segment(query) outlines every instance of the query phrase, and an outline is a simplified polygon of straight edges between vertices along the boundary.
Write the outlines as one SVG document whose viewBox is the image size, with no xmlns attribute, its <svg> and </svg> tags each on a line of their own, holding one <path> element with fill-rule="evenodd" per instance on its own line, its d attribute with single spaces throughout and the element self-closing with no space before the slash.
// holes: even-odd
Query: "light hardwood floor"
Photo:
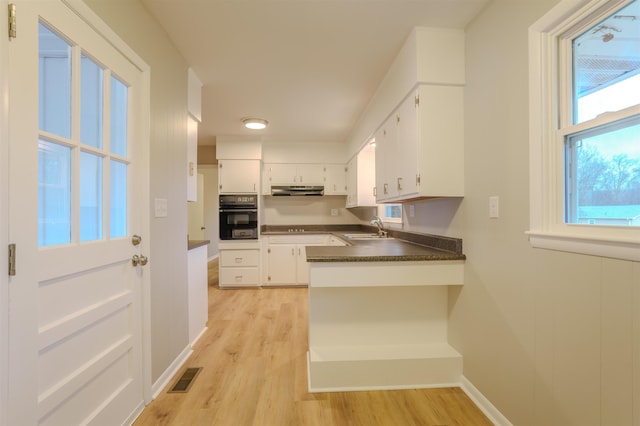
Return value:
<svg viewBox="0 0 640 426">
<path fill-rule="evenodd" d="M 479 426 L 492 424 L 459 388 L 450 388 L 392 391 L 307 393 L 306 359 L 307 343 L 307 289 L 300 288 L 220 290 L 217 285 L 217 260 L 209 263 L 209 313 L 208 330 L 195 345 L 194 352 L 184 367 L 204 367 L 187 393 L 167 393 L 173 382 L 145 409 L 135 423 L 136 426 L 157 425 L 283 426 L 409 426 L 450 425 Z"/>
</svg>

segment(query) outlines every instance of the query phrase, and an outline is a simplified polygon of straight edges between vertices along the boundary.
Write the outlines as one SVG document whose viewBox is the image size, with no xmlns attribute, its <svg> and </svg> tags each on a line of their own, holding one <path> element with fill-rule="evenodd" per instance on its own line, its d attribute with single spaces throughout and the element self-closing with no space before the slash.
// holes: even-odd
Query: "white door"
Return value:
<svg viewBox="0 0 640 426">
<path fill-rule="evenodd" d="M 134 267 L 131 257 L 145 254 L 148 221 L 142 216 L 148 208 L 147 154 L 148 134 L 144 111 L 148 108 L 148 76 L 143 65 L 117 40 L 104 39 L 114 35 L 83 3 L 73 0 L 14 0 L 17 10 L 18 34 L 9 44 L 9 241 L 16 244 L 16 274 L 9 279 L 9 360 L 8 425 L 115 425 L 130 421 L 144 406 L 142 328 L 142 306 L 148 286 L 148 271 L 140 264 Z M 142 235 L 142 244 L 133 245 L 133 234 Z"/>
<path fill-rule="evenodd" d="M 205 226 L 204 203 L 204 175 L 201 173 L 197 173 L 197 196 L 195 201 L 188 201 L 188 234 L 190 240 L 204 240 L 206 227 Z"/>
</svg>

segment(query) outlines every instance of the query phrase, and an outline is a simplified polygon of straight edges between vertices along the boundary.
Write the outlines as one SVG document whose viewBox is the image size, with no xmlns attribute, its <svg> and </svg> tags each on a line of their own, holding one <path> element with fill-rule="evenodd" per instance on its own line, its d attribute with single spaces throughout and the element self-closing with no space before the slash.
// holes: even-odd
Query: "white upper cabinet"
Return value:
<svg viewBox="0 0 640 426">
<path fill-rule="evenodd" d="M 322 164 L 300 163 L 265 163 L 263 166 L 262 181 L 263 179 L 262 192 L 265 196 L 271 194 L 271 186 L 285 185 L 304 186 L 324 186 L 325 190 L 325 195 L 346 195 L 346 168 L 344 164 Z"/>
<path fill-rule="evenodd" d="M 219 191 L 221 194 L 228 193 L 258 193 L 260 186 L 260 160 L 218 160 L 219 180 Z"/>
<path fill-rule="evenodd" d="M 258 193 L 260 190 L 260 179 L 261 177 L 260 168 L 262 152 L 262 143 L 258 141 L 240 138 L 226 137 L 218 137 L 216 148 L 216 156 L 218 160 L 218 168 L 219 190 L 220 194 L 247 193 Z"/>
<path fill-rule="evenodd" d="M 368 145 L 350 160 L 347 166 L 347 197 L 346 208 L 369 206 L 367 207 L 376 206 L 375 193 L 375 165 L 376 149 L 372 146 Z"/>
<path fill-rule="evenodd" d="M 324 195 L 347 195 L 347 167 L 343 164 L 326 164 L 324 167 Z"/>
<path fill-rule="evenodd" d="M 463 88 L 456 86 L 422 85 L 403 101 L 379 130 L 376 136 L 376 181 L 378 202 L 397 202 L 418 198 L 464 196 L 464 177 Z"/>
<path fill-rule="evenodd" d="M 193 70 L 189 67 L 188 72 L 188 99 L 187 148 L 187 201 L 197 201 L 197 146 L 198 126 L 201 119 L 201 96 L 202 84 Z"/>
<path fill-rule="evenodd" d="M 265 169 L 271 186 L 272 185 L 324 185 L 324 172 L 323 165 L 319 164 L 303 164 L 281 163 L 270 163 L 265 165 Z"/>
</svg>

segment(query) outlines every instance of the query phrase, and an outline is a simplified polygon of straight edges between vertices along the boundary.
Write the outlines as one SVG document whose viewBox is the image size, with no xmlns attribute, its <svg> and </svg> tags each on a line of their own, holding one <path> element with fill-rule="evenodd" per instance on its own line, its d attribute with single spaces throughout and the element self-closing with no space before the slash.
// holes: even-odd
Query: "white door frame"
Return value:
<svg viewBox="0 0 640 426">
<path fill-rule="evenodd" d="M 0 23 L 0 160 L 0 259 L 0 285 L 0 425 L 7 425 L 8 417 L 7 411 L 8 393 L 8 343 L 9 339 L 8 326 L 8 266 L 6 261 L 8 254 L 8 174 L 9 170 L 8 163 L 8 110 L 7 106 L 8 86 L 7 76 L 8 72 L 8 39 L 6 35 L 8 34 L 7 13 L 8 1 L 0 0 L 0 10 L 4 11 Z"/>
</svg>

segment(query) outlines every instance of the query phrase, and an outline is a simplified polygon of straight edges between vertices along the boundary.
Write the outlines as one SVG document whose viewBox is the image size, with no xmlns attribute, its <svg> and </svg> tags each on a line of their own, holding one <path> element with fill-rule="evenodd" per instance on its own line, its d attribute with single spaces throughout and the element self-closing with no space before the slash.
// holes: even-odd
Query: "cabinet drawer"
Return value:
<svg viewBox="0 0 640 426">
<path fill-rule="evenodd" d="M 258 267 L 242 267 L 238 268 L 219 268 L 219 285 L 222 287 L 247 286 L 256 286 L 260 285 Z"/>
<path fill-rule="evenodd" d="M 259 266 L 259 250 L 220 250 L 220 267 L 232 267 L 255 266 Z"/>
</svg>

